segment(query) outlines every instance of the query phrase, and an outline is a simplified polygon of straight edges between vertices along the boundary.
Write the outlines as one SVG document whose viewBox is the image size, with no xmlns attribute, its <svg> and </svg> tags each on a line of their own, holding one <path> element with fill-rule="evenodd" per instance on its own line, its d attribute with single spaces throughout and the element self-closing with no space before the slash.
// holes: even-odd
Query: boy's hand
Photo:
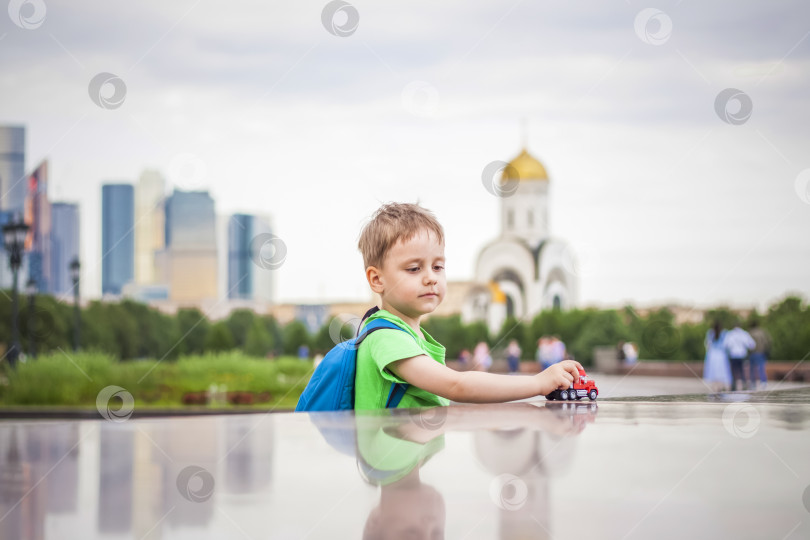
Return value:
<svg viewBox="0 0 810 540">
<path fill-rule="evenodd" d="M 551 365 L 536 376 L 540 385 L 540 390 L 539 395 L 546 395 L 557 389 L 567 389 L 575 382 L 579 381 L 579 370 L 583 368 L 580 363 L 574 360 L 563 360 L 561 362 Z"/>
</svg>

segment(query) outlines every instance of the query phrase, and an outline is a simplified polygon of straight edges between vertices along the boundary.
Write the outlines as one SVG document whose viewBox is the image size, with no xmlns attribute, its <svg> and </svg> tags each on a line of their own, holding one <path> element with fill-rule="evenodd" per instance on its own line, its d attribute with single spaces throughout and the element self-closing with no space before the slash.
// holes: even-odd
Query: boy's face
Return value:
<svg viewBox="0 0 810 540">
<path fill-rule="evenodd" d="M 439 243 L 435 235 L 427 230 L 422 230 L 407 241 L 399 241 L 389 250 L 383 262 L 382 268 L 368 267 L 367 276 L 372 289 L 381 295 L 383 308 L 403 319 L 407 323 L 418 323 L 422 316 L 432 312 L 439 306 L 446 292 L 444 245 Z"/>
</svg>

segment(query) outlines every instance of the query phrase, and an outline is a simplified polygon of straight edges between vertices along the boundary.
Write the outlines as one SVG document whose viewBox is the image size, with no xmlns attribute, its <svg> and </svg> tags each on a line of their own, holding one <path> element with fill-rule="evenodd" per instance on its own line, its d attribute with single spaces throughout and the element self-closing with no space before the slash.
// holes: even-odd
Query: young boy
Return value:
<svg viewBox="0 0 810 540">
<path fill-rule="evenodd" d="M 431 212 L 417 205 L 392 203 L 381 206 L 362 231 L 359 242 L 369 285 L 381 298 L 381 309 L 369 317 L 366 322 L 382 317 L 406 331 L 382 329 L 368 335 L 358 350 L 355 392 L 355 410 L 384 409 L 393 382 L 409 384 L 407 391 L 398 406 L 402 408 L 447 405 L 449 399 L 455 402 L 484 403 L 502 402 L 549 394 L 553 390 L 567 388 L 579 378 L 580 363 L 569 360 L 558 363 L 533 376 L 513 377 L 474 371 L 458 372 L 445 366 L 444 360 L 445 348 L 420 327 L 422 317 L 434 311 L 444 298 L 446 287 L 443 229 Z"/>
</svg>

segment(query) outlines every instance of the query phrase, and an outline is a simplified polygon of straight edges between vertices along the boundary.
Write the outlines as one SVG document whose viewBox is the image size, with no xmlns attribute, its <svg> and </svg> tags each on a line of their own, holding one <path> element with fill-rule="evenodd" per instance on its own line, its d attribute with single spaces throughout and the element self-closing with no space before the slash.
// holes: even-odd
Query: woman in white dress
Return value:
<svg viewBox="0 0 810 540">
<path fill-rule="evenodd" d="M 707 331 L 705 342 L 706 350 L 703 379 L 712 390 L 716 392 L 727 390 L 730 388 L 732 378 L 731 373 L 730 364 L 724 341 L 725 341 L 726 332 L 718 321 L 714 323 L 714 326 Z"/>
</svg>

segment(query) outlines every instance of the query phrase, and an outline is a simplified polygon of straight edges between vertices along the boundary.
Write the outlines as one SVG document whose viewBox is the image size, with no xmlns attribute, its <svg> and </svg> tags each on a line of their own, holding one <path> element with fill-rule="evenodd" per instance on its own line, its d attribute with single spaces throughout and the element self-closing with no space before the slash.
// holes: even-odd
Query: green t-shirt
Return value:
<svg viewBox="0 0 810 540">
<path fill-rule="evenodd" d="M 376 485 L 388 485 L 402 479 L 416 467 L 420 466 L 436 453 L 444 448 L 444 436 L 440 435 L 423 444 L 403 439 L 396 434 L 396 425 L 390 423 L 391 417 L 379 418 L 367 415 L 375 413 L 362 413 L 356 416 L 357 430 L 357 458 L 361 473 L 367 482 Z"/>
<path fill-rule="evenodd" d="M 425 354 L 445 366 L 445 348 L 423 330 L 424 339 L 420 338 L 402 319 L 384 310 L 379 310 L 369 317 L 366 322 L 382 318 L 395 324 L 405 330 L 383 329 L 373 332 L 362 342 L 358 351 L 355 384 L 355 410 L 384 409 L 393 382 L 408 383 L 394 375 L 387 367 L 393 362 Z M 441 406 L 448 406 L 448 400 L 414 386 L 410 385 L 397 408 L 407 408 Z"/>
</svg>

